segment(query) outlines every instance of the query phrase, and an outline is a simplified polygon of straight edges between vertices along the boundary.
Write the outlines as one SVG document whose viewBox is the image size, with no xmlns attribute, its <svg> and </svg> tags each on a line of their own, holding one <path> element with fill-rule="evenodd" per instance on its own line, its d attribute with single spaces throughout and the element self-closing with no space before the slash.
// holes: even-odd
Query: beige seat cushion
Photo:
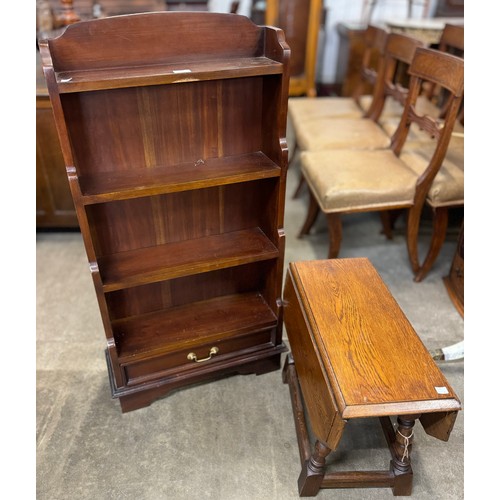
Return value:
<svg viewBox="0 0 500 500">
<path fill-rule="evenodd" d="M 327 118 L 362 118 L 363 112 L 351 97 L 333 97 L 318 97 L 314 98 L 306 97 L 297 97 L 289 98 L 288 105 L 288 112 L 293 124 L 298 124 L 306 121 Z"/>
<path fill-rule="evenodd" d="M 367 112 L 369 109 L 372 103 L 373 99 L 373 95 L 364 95 L 359 97 L 359 104 L 363 112 Z"/>
<path fill-rule="evenodd" d="M 340 212 L 369 211 L 387 208 L 393 208 L 411 206 L 414 198 L 417 174 L 400 159 L 395 156 L 391 150 L 366 151 L 362 150 L 330 150 L 316 152 L 306 151 L 301 154 L 301 167 L 303 174 L 323 212 L 327 213 Z"/>
<path fill-rule="evenodd" d="M 427 197 L 427 201 L 432 207 L 459 206 L 464 204 L 464 157 L 463 140 L 456 139 L 452 140 L 444 161 L 432 184 Z M 418 176 L 426 169 L 434 149 L 428 145 L 415 145 L 409 144 L 401 154 L 401 158 Z"/>
<path fill-rule="evenodd" d="M 328 149 L 382 149 L 390 147 L 390 137 L 376 123 L 369 119 L 330 119 L 327 118 L 299 123 L 294 127 L 297 143 L 302 151 L 316 151 Z"/>
</svg>

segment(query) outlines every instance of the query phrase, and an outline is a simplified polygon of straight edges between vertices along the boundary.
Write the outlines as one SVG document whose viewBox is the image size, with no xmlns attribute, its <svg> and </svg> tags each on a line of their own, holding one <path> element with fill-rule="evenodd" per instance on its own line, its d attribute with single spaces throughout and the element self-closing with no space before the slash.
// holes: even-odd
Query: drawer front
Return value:
<svg viewBox="0 0 500 500">
<path fill-rule="evenodd" d="M 186 370 L 196 370 L 211 364 L 216 364 L 249 350 L 256 350 L 270 345 L 274 329 L 270 329 L 259 332 L 254 332 L 246 335 L 202 343 L 185 349 L 133 363 L 122 364 L 128 387 L 167 376 L 173 371 L 177 373 Z M 211 349 L 216 348 L 218 352 L 210 354 Z"/>
</svg>

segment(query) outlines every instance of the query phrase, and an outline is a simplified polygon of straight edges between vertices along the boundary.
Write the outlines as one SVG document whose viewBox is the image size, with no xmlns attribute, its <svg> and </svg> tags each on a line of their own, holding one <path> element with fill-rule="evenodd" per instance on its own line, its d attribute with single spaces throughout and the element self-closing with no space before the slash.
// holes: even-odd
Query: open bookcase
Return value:
<svg viewBox="0 0 500 500">
<path fill-rule="evenodd" d="M 105 18 L 72 24 L 58 37 L 40 42 L 40 52 L 69 180 L 107 340 L 106 353 L 112 396 L 119 399 L 123 413 L 145 406 L 177 387 L 236 373 L 263 373 L 280 368 L 281 355 L 286 349 L 282 341 L 282 310 L 281 297 L 285 241 L 283 222 L 288 153 L 285 139 L 290 52 L 281 29 L 257 26 L 244 16 L 201 12 L 158 12 Z"/>
</svg>

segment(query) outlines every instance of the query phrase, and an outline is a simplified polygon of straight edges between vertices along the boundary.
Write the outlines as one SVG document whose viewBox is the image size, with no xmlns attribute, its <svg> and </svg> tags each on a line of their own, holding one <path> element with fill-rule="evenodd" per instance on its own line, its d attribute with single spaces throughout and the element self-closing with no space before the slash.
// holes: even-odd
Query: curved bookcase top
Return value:
<svg viewBox="0 0 500 500">
<path fill-rule="evenodd" d="M 55 73 L 76 71 L 141 67 L 147 60 L 147 65 L 184 64 L 197 61 L 230 58 L 251 58 L 264 56 L 282 63 L 284 52 L 289 51 L 282 30 L 267 26 L 258 26 L 245 16 L 206 12 L 157 12 L 125 15 L 79 22 L 68 26 L 62 34 L 55 38 L 39 41 L 44 66 L 53 66 Z"/>
</svg>

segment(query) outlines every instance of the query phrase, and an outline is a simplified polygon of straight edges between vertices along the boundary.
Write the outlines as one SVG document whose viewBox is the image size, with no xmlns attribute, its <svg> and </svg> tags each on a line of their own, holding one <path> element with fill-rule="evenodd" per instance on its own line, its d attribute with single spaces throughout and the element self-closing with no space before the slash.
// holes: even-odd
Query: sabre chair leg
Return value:
<svg viewBox="0 0 500 500">
<path fill-rule="evenodd" d="M 420 222 L 422 207 L 413 206 L 408 210 L 407 217 L 406 239 L 408 256 L 413 273 L 416 275 L 420 268 L 418 253 L 418 242 Z"/>
<path fill-rule="evenodd" d="M 414 281 L 420 282 L 425 278 L 432 267 L 438 256 L 446 238 L 448 225 L 449 213 L 447 208 L 438 208 L 433 211 L 432 232 L 431 240 L 427 254 L 422 264 L 415 275 Z"/>
<path fill-rule="evenodd" d="M 299 195 L 305 183 L 305 178 L 302 173 L 300 176 L 299 182 L 294 193 L 292 198 L 294 199 L 298 198 Z"/>
<path fill-rule="evenodd" d="M 304 223 L 299 233 L 298 238 L 302 238 L 304 235 L 308 235 L 318 216 L 320 208 L 314 196 L 309 189 L 309 203 L 308 212 Z"/>
<path fill-rule="evenodd" d="M 385 235 L 387 239 L 392 240 L 393 238 L 393 231 L 396 222 L 398 218 L 403 212 L 402 210 L 385 210 L 380 212 L 380 216 L 382 225 L 382 229 L 381 233 Z"/>
<path fill-rule="evenodd" d="M 342 239 L 342 226 L 341 215 L 337 213 L 327 213 L 327 219 L 329 231 L 329 249 L 328 258 L 331 259 L 337 258 L 339 253 Z"/>
</svg>

